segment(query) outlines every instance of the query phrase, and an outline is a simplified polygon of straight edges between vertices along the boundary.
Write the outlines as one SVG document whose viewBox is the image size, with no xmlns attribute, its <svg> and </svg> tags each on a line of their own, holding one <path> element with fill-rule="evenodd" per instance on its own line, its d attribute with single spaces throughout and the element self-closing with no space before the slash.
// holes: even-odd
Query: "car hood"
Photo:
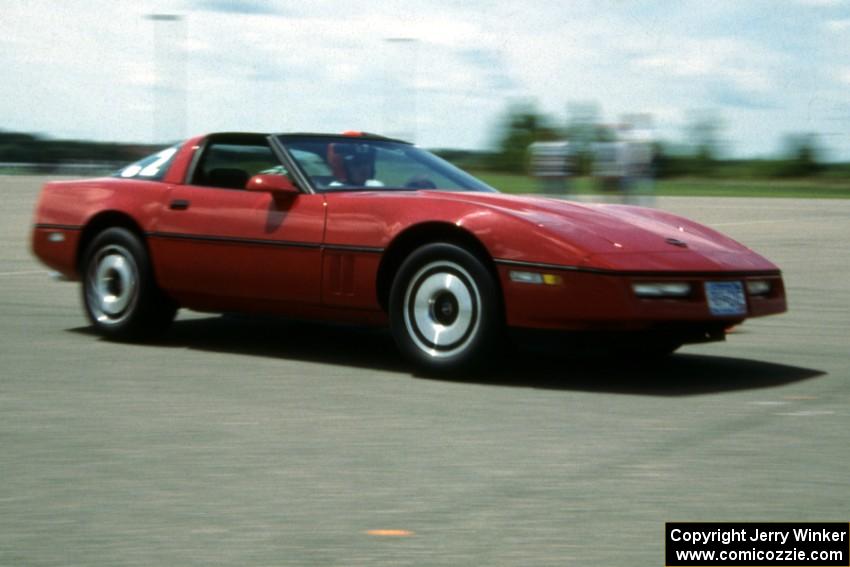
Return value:
<svg viewBox="0 0 850 567">
<path fill-rule="evenodd" d="M 696 270 L 705 271 L 728 270 L 777 270 L 776 266 L 738 242 L 714 230 L 685 218 L 659 210 L 625 205 L 589 204 L 550 198 L 514 196 L 484 193 L 440 193 L 442 198 L 462 201 L 491 209 L 524 221 L 533 225 L 533 230 L 543 238 L 565 241 L 582 252 L 579 265 L 602 268 L 634 270 Z"/>
</svg>

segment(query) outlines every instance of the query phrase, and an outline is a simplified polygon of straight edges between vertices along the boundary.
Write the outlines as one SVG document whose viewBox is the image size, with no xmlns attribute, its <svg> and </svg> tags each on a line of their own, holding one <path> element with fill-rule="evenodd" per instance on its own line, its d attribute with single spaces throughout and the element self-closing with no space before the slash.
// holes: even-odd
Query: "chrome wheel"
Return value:
<svg viewBox="0 0 850 567">
<path fill-rule="evenodd" d="M 139 270 L 133 255 L 125 248 L 116 244 L 110 244 L 97 250 L 88 267 L 86 278 L 86 299 L 93 318 L 99 323 L 105 325 L 116 325 L 121 323 L 134 311 L 139 294 Z"/>
<path fill-rule="evenodd" d="M 110 227 L 95 235 L 85 250 L 81 264 L 82 288 L 82 297 L 86 315 L 97 331 L 110 338 L 127 340 L 148 338 L 158 335 L 173 321 L 178 306 L 159 289 L 153 274 L 151 263 L 144 241 L 136 234 L 122 227 Z"/>
<path fill-rule="evenodd" d="M 454 356 L 466 349 L 475 336 L 480 325 L 480 314 L 481 296 L 473 277 L 459 264 L 449 261 L 437 261 L 427 264 L 417 271 L 410 280 L 405 292 L 403 318 L 408 334 L 416 346 L 424 353 L 433 358 L 446 358 Z"/>
<path fill-rule="evenodd" d="M 484 368 L 492 361 L 503 336 L 504 320 L 497 281 L 482 259 L 465 248 L 453 243 L 436 242 L 423 245 L 411 252 L 394 275 L 388 306 L 389 321 L 394 340 L 404 355 L 426 372 L 454 372 Z"/>
</svg>

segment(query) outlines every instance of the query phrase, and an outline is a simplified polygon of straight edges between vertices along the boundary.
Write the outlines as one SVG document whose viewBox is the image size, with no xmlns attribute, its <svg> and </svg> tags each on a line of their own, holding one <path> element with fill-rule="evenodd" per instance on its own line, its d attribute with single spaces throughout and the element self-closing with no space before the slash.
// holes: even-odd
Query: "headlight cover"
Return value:
<svg viewBox="0 0 850 567">
<path fill-rule="evenodd" d="M 684 282 L 644 282 L 631 284 L 634 292 L 638 297 L 647 298 L 680 298 L 689 296 L 691 293 L 691 284 Z"/>
<path fill-rule="evenodd" d="M 768 280 L 747 280 L 746 283 L 747 290 L 750 295 L 757 296 L 767 295 L 771 292 L 772 288 L 771 282 Z"/>
</svg>

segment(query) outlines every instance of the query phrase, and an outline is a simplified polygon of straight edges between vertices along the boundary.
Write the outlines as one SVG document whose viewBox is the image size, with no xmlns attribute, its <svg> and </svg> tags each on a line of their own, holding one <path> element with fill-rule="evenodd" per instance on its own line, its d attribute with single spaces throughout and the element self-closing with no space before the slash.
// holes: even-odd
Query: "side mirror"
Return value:
<svg viewBox="0 0 850 567">
<path fill-rule="evenodd" d="M 257 174 L 250 178 L 246 186 L 246 190 L 253 191 L 269 192 L 275 194 L 285 194 L 294 195 L 299 193 L 298 189 L 287 176 L 277 174 Z"/>
</svg>

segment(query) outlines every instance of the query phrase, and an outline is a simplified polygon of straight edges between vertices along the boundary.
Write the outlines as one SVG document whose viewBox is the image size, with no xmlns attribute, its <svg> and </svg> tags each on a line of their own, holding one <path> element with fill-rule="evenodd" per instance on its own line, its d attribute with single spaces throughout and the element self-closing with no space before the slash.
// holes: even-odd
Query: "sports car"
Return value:
<svg viewBox="0 0 850 567">
<path fill-rule="evenodd" d="M 94 328 L 108 338 L 139 339 L 164 331 L 180 307 L 205 312 L 247 312 L 388 326 L 400 350 L 415 363 L 433 369 L 459 369 L 488 360 L 510 330 L 561 330 L 568 336 L 592 335 L 625 346 L 630 355 L 670 353 L 684 343 L 723 340 L 728 329 L 748 318 L 780 313 L 787 309 L 781 270 L 754 251 L 707 227 L 661 210 L 611 204 L 584 204 L 551 198 L 507 196 L 432 154 L 406 142 L 358 132 L 337 135 L 224 133 L 195 137 L 128 166 L 107 178 L 47 182 L 37 203 L 32 238 L 33 254 L 58 274 L 81 283 L 83 309 Z"/>
</svg>

